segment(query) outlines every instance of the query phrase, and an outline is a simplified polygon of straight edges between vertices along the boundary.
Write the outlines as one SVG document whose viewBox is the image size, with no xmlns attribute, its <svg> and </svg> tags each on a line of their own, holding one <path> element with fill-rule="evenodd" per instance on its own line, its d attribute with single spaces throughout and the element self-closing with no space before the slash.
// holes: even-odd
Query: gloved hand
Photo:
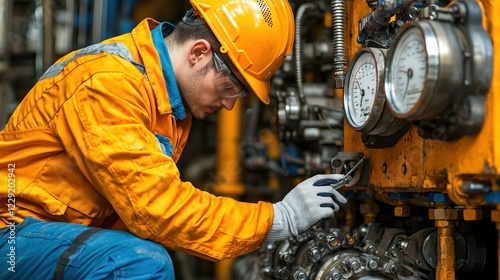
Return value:
<svg viewBox="0 0 500 280">
<path fill-rule="evenodd" d="M 348 201 L 341 194 L 329 185 L 337 182 L 342 179 L 344 175 L 340 174 L 320 174 L 312 177 L 300 183 L 285 196 L 283 200 L 273 204 L 274 210 L 274 218 L 272 227 L 265 241 L 276 241 L 283 240 L 291 236 L 297 235 L 303 232 L 322 219 L 333 217 L 334 213 L 339 210 L 339 204 L 344 204 Z"/>
</svg>

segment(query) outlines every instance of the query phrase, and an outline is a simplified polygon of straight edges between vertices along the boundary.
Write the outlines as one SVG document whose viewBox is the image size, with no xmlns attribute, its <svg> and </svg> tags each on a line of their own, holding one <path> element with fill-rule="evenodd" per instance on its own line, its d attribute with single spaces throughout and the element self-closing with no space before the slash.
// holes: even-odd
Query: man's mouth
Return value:
<svg viewBox="0 0 500 280">
<path fill-rule="evenodd" d="M 209 107 L 211 111 L 210 112 L 210 113 L 214 113 L 220 110 L 221 109 L 223 108 L 217 107 Z"/>
</svg>

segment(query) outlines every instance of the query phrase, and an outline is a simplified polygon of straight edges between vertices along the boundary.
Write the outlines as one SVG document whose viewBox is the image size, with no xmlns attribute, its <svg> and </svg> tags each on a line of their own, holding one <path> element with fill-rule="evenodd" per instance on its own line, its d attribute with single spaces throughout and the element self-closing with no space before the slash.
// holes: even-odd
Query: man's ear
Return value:
<svg viewBox="0 0 500 280">
<path fill-rule="evenodd" d="M 199 62 L 210 59 L 211 57 L 211 47 L 210 43 L 206 40 L 202 39 L 198 39 L 193 42 L 192 43 L 188 53 L 188 58 L 189 62 L 193 65 Z M 206 63 L 201 64 L 205 66 Z"/>
</svg>

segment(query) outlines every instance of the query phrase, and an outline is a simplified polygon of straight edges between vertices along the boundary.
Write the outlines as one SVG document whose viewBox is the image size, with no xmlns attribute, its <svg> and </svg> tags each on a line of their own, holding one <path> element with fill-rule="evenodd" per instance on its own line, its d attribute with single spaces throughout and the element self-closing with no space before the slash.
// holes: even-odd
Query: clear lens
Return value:
<svg viewBox="0 0 500 280">
<path fill-rule="evenodd" d="M 220 57 L 217 53 L 213 52 L 214 61 L 216 68 L 219 73 L 214 77 L 214 84 L 218 91 L 221 97 L 226 98 L 235 98 L 242 97 L 247 95 L 247 91 L 242 84 L 234 75 Z"/>
<path fill-rule="evenodd" d="M 221 70 L 214 78 L 214 82 L 215 86 L 219 92 L 220 96 L 224 98 L 234 98 L 241 97 L 246 95 L 246 93 L 232 81 L 229 77 L 226 72 L 222 71 Z"/>
</svg>

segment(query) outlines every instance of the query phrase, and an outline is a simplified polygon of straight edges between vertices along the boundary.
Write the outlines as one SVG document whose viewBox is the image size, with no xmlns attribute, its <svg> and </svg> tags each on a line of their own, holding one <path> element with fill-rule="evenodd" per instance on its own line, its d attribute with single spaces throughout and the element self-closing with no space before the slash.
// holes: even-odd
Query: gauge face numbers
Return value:
<svg viewBox="0 0 500 280">
<path fill-rule="evenodd" d="M 409 27 L 402 35 L 393 47 L 393 51 L 388 55 L 388 72 L 386 75 L 386 92 L 389 105 L 395 115 L 401 117 L 406 115 L 412 111 L 418 104 L 422 97 L 426 81 L 427 67 L 427 53 L 423 34 L 417 27 Z"/>
<path fill-rule="evenodd" d="M 372 113 L 379 82 L 376 63 L 374 56 L 368 52 L 364 52 L 359 55 L 353 65 L 348 78 L 349 80 L 347 90 L 344 96 L 344 105 L 346 109 L 347 118 L 350 124 L 354 128 L 358 128 L 363 126 L 366 124 Z"/>
</svg>

